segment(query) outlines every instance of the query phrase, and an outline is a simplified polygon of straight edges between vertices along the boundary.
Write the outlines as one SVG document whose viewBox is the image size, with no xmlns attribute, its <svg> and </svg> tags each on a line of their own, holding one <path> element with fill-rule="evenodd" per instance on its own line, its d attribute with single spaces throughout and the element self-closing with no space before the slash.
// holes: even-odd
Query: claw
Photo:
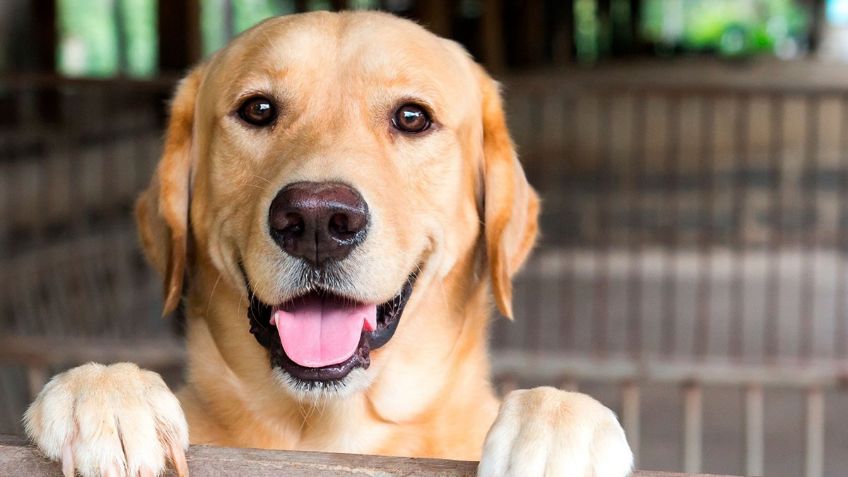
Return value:
<svg viewBox="0 0 848 477">
<path fill-rule="evenodd" d="M 178 477 L 189 477 L 189 472 L 184 449 L 180 445 L 172 441 L 169 444 L 169 448 L 170 456 L 175 468 Z"/>
<path fill-rule="evenodd" d="M 69 441 L 64 444 L 62 450 L 62 459 L 61 457 L 63 477 L 75 477 L 75 464 L 74 460 L 72 447 Z"/>
</svg>

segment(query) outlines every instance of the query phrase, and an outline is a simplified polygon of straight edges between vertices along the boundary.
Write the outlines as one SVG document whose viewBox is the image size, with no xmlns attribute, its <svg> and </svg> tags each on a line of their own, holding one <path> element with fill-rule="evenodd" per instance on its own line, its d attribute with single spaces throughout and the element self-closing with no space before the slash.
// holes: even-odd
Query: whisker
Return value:
<svg viewBox="0 0 848 477">
<path fill-rule="evenodd" d="M 210 293 L 209 300 L 208 298 L 207 306 L 205 311 L 204 316 L 208 316 L 214 294 L 220 281 L 222 277 L 223 276 L 219 273 Z"/>
</svg>

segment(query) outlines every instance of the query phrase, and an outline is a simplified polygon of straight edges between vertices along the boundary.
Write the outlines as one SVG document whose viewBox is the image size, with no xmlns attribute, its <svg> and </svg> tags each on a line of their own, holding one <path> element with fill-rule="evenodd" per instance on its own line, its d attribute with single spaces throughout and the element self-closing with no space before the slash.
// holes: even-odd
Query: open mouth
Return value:
<svg viewBox="0 0 848 477">
<path fill-rule="evenodd" d="M 305 382 L 328 382 L 341 380 L 356 368 L 368 369 L 370 362 L 370 351 L 385 345 L 393 336 L 412 291 L 416 276 L 411 274 L 399 292 L 390 300 L 381 304 L 372 304 L 357 302 L 328 290 L 319 288 L 277 305 L 268 305 L 259 300 L 248 286 L 250 301 L 248 315 L 251 325 L 250 331 L 261 345 L 269 350 L 272 367 L 279 367 L 292 377 Z"/>
</svg>

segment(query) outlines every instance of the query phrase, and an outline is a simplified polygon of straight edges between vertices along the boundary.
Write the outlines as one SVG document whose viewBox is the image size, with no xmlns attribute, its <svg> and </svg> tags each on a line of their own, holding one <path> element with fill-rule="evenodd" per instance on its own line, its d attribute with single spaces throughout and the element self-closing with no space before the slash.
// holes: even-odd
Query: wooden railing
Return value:
<svg viewBox="0 0 848 477">
<path fill-rule="evenodd" d="M 377 456 L 315 452 L 278 451 L 200 446 L 194 446 L 189 449 L 187 456 L 190 473 L 194 476 L 243 476 L 248 475 L 256 477 L 285 475 L 322 477 L 369 476 L 432 476 L 453 477 L 476 476 L 477 463 L 469 461 Z M 60 477 L 62 473 L 60 465 L 50 461 L 19 437 L 0 435 L 0 476 Z M 631 477 L 682 477 L 688 474 L 642 471 L 635 471 Z"/>
</svg>

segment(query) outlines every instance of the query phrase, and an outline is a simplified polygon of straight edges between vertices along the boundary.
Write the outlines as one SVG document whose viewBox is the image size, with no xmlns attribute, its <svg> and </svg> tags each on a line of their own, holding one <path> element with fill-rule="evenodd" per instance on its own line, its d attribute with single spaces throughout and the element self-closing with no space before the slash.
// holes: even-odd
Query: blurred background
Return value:
<svg viewBox="0 0 848 477">
<path fill-rule="evenodd" d="M 460 41 L 505 84 L 510 124 L 530 179 L 544 197 L 541 242 L 517 284 L 516 322 L 498 320 L 493 335 L 495 378 L 501 390 L 545 383 L 591 393 L 613 408 L 623 421 L 642 468 L 776 476 L 839 476 L 848 465 L 848 130 L 848 0 L 2 0 L 0 8 L 0 433 L 20 433 L 20 413 L 50 375 L 81 362 L 130 360 L 165 373 L 171 385 L 179 385 L 183 351 L 171 321 L 160 319 L 160 285 L 140 255 L 131 214 L 132 200 L 146 184 L 159 156 L 167 97 L 187 67 L 217 49 L 242 30 L 269 16 L 321 9 L 383 9 L 421 22 L 437 33 Z"/>
</svg>

